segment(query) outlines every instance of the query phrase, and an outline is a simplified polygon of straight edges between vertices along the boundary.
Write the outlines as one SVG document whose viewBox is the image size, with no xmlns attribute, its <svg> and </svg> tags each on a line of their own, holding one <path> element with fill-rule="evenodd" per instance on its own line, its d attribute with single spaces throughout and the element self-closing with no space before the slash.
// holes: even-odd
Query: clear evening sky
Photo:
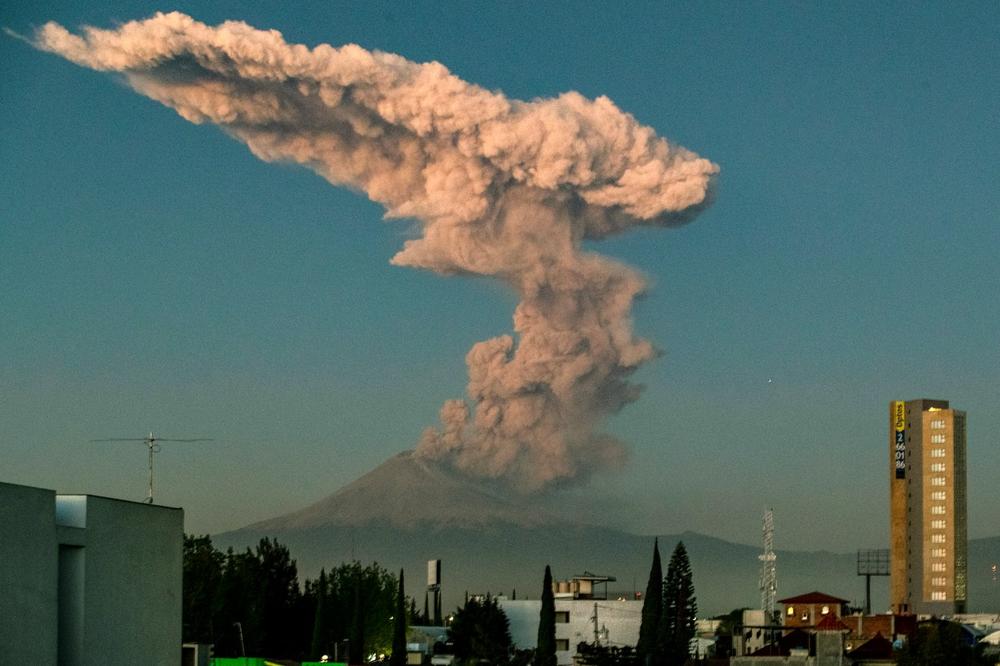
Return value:
<svg viewBox="0 0 1000 666">
<path fill-rule="evenodd" d="M 635 329 L 666 352 L 637 375 L 646 392 L 607 425 L 632 448 L 625 470 L 597 477 L 586 489 L 593 518 L 643 532 L 692 530 L 756 544 L 763 507 L 774 507 L 778 547 L 849 549 L 887 544 L 887 406 L 890 399 L 943 398 L 969 413 L 969 536 L 997 535 L 1000 410 L 1000 187 L 1000 6 L 995 3 L 732 3 L 638 4 L 616 10 L 598 4 L 278 3 L 260 8 L 239 3 L 36 2 L 8 4 L 0 23 L 21 35 L 52 19 L 74 30 L 85 24 L 106 27 L 174 8 L 210 25 L 234 18 L 300 43 L 358 44 L 420 61 L 438 60 L 464 80 L 525 100 L 576 90 L 591 98 L 605 94 L 642 123 L 721 166 L 715 204 L 687 227 L 644 230 L 591 245 L 642 270 L 652 287 L 634 311 Z M 211 437 L 214 443 L 165 445 L 157 460 L 157 502 L 185 507 L 188 532 L 222 531 L 310 504 L 416 442 L 445 399 L 461 396 L 467 380 L 463 356 L 474 342 L 510 331 L 514 296 L 491 281 L 440 277 L 387 263 L 412 232 L 411 222 L 381 222 L 382 208 L 301 168 L 263 163 L 211 125 L 195 126 L 108 75 L 91 72 L 4 35 L 0 43 L 0 481 L 135 499 L 145 494 L 145 450 L 141 444 L 92 444 L 102 437 Z"/>
</svg>

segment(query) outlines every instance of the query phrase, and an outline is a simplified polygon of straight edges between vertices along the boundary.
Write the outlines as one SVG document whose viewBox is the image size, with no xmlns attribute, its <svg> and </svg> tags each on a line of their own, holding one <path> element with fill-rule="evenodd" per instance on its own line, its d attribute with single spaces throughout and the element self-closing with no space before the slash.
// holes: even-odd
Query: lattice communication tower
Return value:
<svg viewBox="0 0 1000 666">
<path fill-rule="evenodd" d="M 777 588 L 776 575 L 776 555 L 774 551 L 774 534 L 773 509 L 766 509 L 763 516 L 763 551 L 759 558 L 761 562 L 761 569 L 759 582 L 761 595 L 761 608 L 765 611 L 766 622 L 775 622 L 775 604 Z"/>
</svg>

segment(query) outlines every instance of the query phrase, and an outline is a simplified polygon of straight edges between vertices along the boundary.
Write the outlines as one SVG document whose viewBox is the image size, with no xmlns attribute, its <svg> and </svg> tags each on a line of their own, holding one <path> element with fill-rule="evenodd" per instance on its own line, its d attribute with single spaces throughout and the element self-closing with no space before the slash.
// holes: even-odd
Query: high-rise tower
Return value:
<svg viewBox="0 0 1000 666">
<path fill-rule="evenodd" d="M 890 603 L 894 612 L 930 613 L 939 615 L 965 612 L 967 596 L 966 427 L 965 412 L 951 409 L 947 401 L 919 399 L 907 401 L 892 401 L 889 406 L 890 514 Z"/>
</svg>

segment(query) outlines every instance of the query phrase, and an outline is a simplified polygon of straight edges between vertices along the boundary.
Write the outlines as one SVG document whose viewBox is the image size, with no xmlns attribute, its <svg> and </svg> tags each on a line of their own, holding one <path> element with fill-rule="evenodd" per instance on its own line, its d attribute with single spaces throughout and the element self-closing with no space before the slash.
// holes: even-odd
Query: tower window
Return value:
<svg viewBox="0 0 1000 666">
<path fill-rule="evenodd" d="M 931 542 L 937 544 L 942 544 L 946 542 L 945 534 L 941 533 L 936 533 L 931 535 Z"/>
<path fill-rule="evenodd" d="M 942 548 L 932 548 L 931 553 L 932 557 L 946 557 L 946 549 Z"/>
<path fill-rule="evenodd" d="M 930 485 L 935 486 L 941 486 L 945 485 L 945 477 L 931 477 L 930 481 Z"/>
<path fill-rule="evenodd" d="M 933 505 L 930 510 L 931 514 L 937 515 L 941 515 L 945 514 L 946 510 L 943 505 Z"/>
<path fill-rule="evenodd" d="M 931 520 L 931 529 L 946 529 L 946 520 L 942 519 Z"/>
<path fill-rule="evenodd" d="M 931 457 L 940 458 L 945 457 L 945 449 L 941 448 L 935 448 L 931 450 L 930 455 Z"/>
<path fill-rule="evenodd" d="M 930 440 L 933 443 L 937 443 L 941 444 L 945 443 L 945 434 L 932 434 Z"/>
<path fill-rule="evenodd" d="M 943 501 L 947 499 L 946 491 L 933 491 L 931 494 L 931 499 L 934 500 Z"/>
<path fill-rule="evenodd" d="M 932 463 L 930 467 L 931 472 L 945 472 L 945 465 L 942 461 L 937 463 Z"/>
<path fill-rule="evenodd" d="M 931 421 L 931 429 L 941 429 L 945 428 L 945 420 L 936 419 Z"/>
<path fill-rule="evenodd" d="M 942 591 L 935 591 L 931 593 L 931 601 L 946 601 L 946 593 Z"/>
</svg>

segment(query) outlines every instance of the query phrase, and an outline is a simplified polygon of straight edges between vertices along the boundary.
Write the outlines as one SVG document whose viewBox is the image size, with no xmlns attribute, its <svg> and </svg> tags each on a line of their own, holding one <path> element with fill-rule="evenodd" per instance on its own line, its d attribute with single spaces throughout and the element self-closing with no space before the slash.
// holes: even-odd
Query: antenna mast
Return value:
<svg viewBox="0 0 1000 666">
<path fill-rule="evenodd" d="M 146 503 L 153 504 L 154 477 L 154 454 L 162 451 L 159 442 L 198 442 L 213 441 L 212 439 L 200 438 L 182 439 L 160 438 L 155 436 L 151 431 L 145 438 L 112 438 L 89 440 L 93 442 L 144 442 L 148 449 L 148 491 L 146 499 Z"/>
<path fill-rule="evenodd" d="M 761 606 L 764 611 L 767 623 L 775 622 L 776 574 L 776 555 L 774 551 L 774 534 L 773 509 L 767 508 L 763 516 L 763 551 L 759 558 L 762 562 L 759 582 L 761 595 Z"/>
</svg>

